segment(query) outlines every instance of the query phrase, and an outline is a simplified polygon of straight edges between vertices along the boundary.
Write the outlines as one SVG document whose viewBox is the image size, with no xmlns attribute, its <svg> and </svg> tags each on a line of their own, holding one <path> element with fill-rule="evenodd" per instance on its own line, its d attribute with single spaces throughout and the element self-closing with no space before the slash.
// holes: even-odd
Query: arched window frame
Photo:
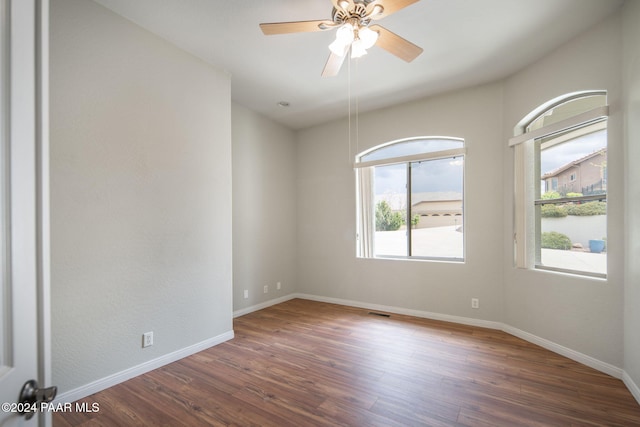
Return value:
<svg viewBox="0 0 640 427">
<path fill-rule="evenodd" d="M 532 183 L 537 161 L 539 166 L 540 148 L 534 142 L 546 138 L 551 138 L 555 135 L 603 122 L 605 128 L 608 117 L 609 107 L 605 104 L 576 114 L 559 121 L 528 131 L 532 123 L 562 105 L 583 98 L 595 96 L 606 96 L 607 92 L 603 90 L 595 90 L 569 93 L 553 99 L 543 104 L 524 117 L 514 129 L 514 136 L 509 141 L 509 146 L 514 148 L 515 172 L 514 180 L 515 188 L 514 225 L 514 265 L 519 268 L 531 269 L 535 268 L 566 273 L 602 278 L 606 278 L 606 274 L 563 268 L 548 267 L 541 265 L 540 257 L 541 243 L 540 233 L 536 231 L 538 218 L 533 207 L 548 204 L 555 204 L 577 202 L 606 201 L 607 194 L 594 196 L 566 197 L 553 200 L 553 203 L 547 201 L 537 200 L 531 188 L 536 186 Z"/>
<path fill-rule="evenodd" d="M 405 163 L 409 165 L 413 162 L 417 162 L 460 157 L 464 158 L 466 151 L 464 138 L 445 136 L 423 136 L 402 139 L 388 142 L 371 148 L 358 154 L 355 159 L 354 168 L 356 172 L 357 214 L 357 256 L 363 258 L 375 258 L 375 225 L 374 188 L 373 181 L 375 167 Z M 386 158 L 368 161 L 362 159 L 372 153 L 391 146 L 408 142 L 421 140 L 432 140 L 449 141 L 463 145 L 458 148 L 439 150 Z M 411 233 L 407 233 L 407 256 L 403 258 L 441 260 L 452 261 L 464 261 L 464 247 L 462 257 L 419 257 L 411 255 Z M 412 215 L 411 210 L 407 209 L 406 223 L 410 225 Z M 411 185 L 407 184 L 407 201 L 411 193 Z"/>
</svg>

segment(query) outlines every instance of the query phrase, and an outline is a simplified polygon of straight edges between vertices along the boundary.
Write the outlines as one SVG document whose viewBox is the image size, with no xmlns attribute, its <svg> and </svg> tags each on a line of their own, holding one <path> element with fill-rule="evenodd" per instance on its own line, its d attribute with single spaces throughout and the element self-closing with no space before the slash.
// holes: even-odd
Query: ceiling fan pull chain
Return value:
<svg viewBox="0 0 640 427">
<path fill-rule="evenodd" d="M 347 93 L 348 91 L 348 145 L 349 151 L 348 155 L 349 155 L 348 161 L 350 165 L 353 163 L 352 154 L 352 137 L 351 114 L 351 100 L 352 96 L 351 87 L 351 60 L 348 60 L 348 77 L 347 81 L 348 87 Z"/>
</svg>

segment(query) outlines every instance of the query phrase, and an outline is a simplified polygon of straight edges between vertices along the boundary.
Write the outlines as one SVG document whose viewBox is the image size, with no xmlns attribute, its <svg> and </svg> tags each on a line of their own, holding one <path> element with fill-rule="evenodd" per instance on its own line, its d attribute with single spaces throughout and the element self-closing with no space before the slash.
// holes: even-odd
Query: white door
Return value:
<svg viewBox="0 0 640 427">
<path fill-rule="evenodd" d="M 29 422 L 26 416 L 16 413 L 25 406 L 19 405 L 18 400 L 24 385 L 28 380 L 47 381 L 49 373 L 47 347 L 48 323 L 43 314 L 48 313 L 48 294 L 44 291 L 48 285 L 48 253 L 45 248 L 48 231 L 44 226 L 49 213 L 43 202 L 47 192 L 43 187 L 46 162 L 42 161 L 47 149 L 46 130 L 46 58 L 47 46 L 45 34 L 47 28 L 45 16 L 48 12 L 48 0 L 0 0 L 1 105 L 0 139 L 1 143 L 0 180 L 0 249 L 2 273 L 0 288 L 0 404 L 0 426 L 50 424 L 50 416 L 34 415 Z"/>
</svg>

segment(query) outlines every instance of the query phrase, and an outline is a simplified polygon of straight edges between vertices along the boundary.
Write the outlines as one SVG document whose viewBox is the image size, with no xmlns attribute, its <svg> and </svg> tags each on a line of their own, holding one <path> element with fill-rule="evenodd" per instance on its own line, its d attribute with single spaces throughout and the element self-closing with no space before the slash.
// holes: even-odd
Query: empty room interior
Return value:
<svg viewBox="0 0 640 427">
<path fill-rule="evenodd" d="M 47 258 L 44 351 L 46 378 L 58 388 L 55 402 L 96 402 L 101 410 L 52 413 L 55 425 L 122 425 L 124 412 L 130 425 L 287 425 L 640 425 L 640 165 L 640 0 L 270 0 L 47 0 L 46 111 Z M 134 402 L 143 394 L 146 405 L 163 408 L 165 398 L 189 408 L 183 418 L 155 418 Z"/>
</svg>

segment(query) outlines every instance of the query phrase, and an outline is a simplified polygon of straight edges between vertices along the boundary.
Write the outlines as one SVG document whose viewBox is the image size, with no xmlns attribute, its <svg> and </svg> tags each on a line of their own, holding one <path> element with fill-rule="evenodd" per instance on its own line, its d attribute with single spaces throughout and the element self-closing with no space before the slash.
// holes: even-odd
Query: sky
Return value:
<svg viewBox="0 0 640 427">
<path fill-rule="evenodd" d="M 462 157 L 455 158 L 441 159 L 412 163 L 412 192 L 416 193 L 431 192 L 453 192 L 462 193 L 463 185 L 463 161 Z M 406 164 L 399 164 L 390 166 L 376 167 L 375 184 L 375 191 L 376 195 L 385 194 L 404 194 L 406 191 Z"/>
<path fill-rule="evenodd" d="M 544 150 L 541 155 L 541 175 L 555 170 L 569 163 L 601 149 L 606 148 L 606 130 L 601 130 L 569 141 Z"/>
<path fill-rule="evenodd" d="M 412 163 L 412 189 L 413 193 L 436 192 L 453 192 L 462 193 L 463 181 L 463 157 L 423 161 Z M 418 139 L 394 144 L 374 151 L 367 155 L 363 156 L 361 160 L 366 161 L 404 156 L 419 153 L 425 153 L 463 147 L 465 143 L 461 140 L 444 139 Z M 387 166 L 376 166 L 375 185 L 375 195 L 392 195 L 399 194 L 404 195 L 406 191 L 406 163 Z"/>
</svg>

